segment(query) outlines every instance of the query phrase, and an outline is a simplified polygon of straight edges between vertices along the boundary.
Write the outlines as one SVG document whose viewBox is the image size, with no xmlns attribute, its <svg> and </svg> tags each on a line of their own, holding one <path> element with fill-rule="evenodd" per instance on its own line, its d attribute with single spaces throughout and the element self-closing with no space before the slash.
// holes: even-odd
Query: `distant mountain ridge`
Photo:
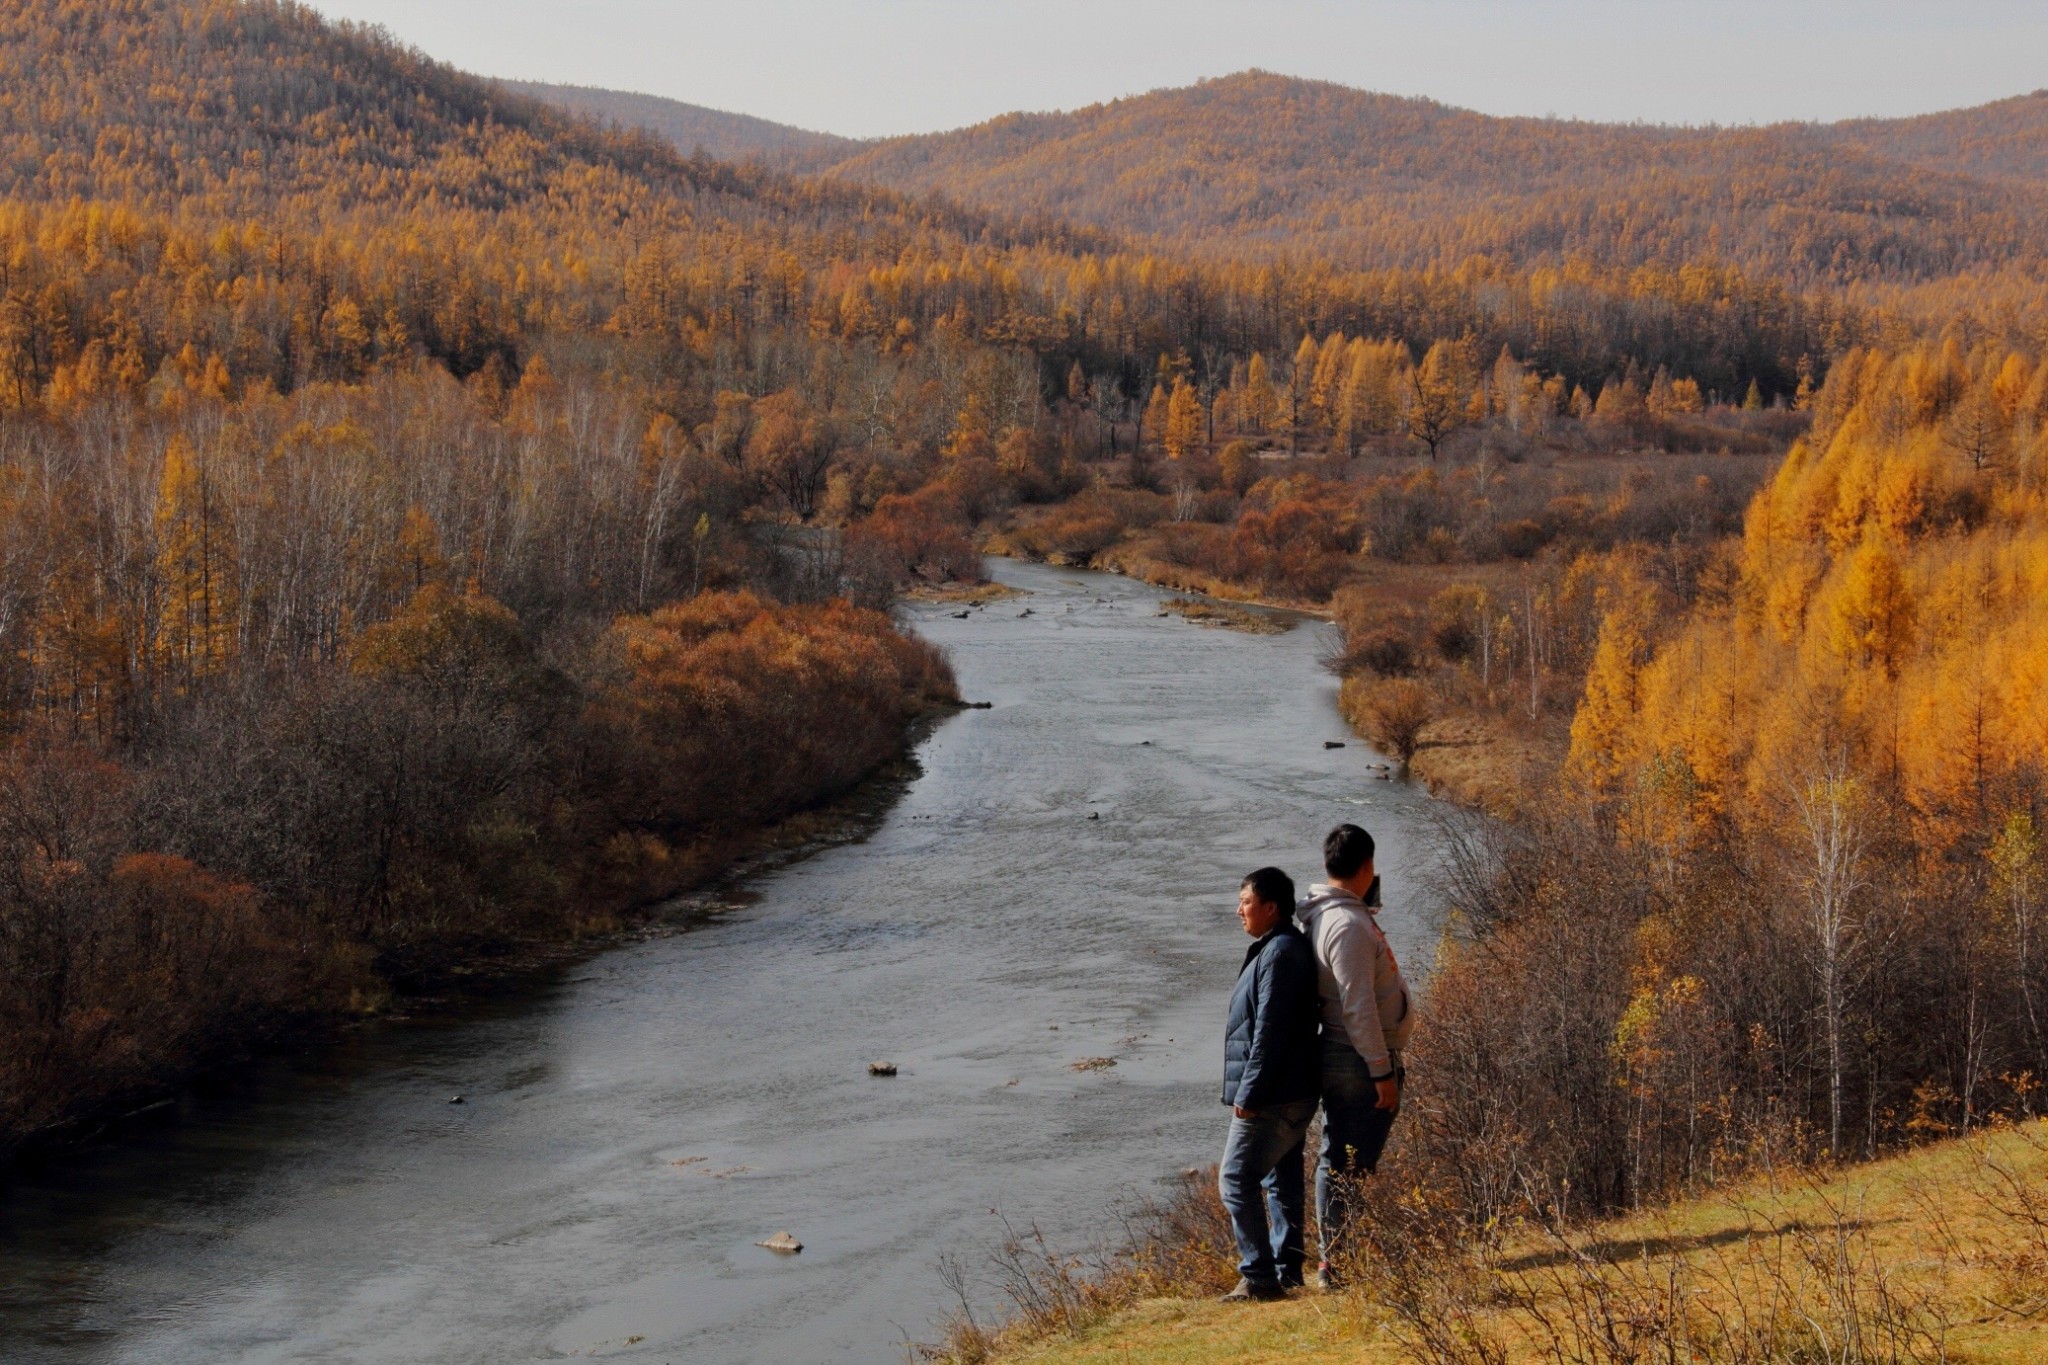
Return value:
<svg viewBox="0 0 2048 1365">
<path fill-rule="evenodd" d="M 0 7 L 0 195 L 60 203 L 71 197 L 240 213 L 294 203 L 327 212 L 365 208 L 401 213 L 422 207 L 490 211 L 553 201 L 631 198 L 649 187 L 690 196 L 741 190 L 729 175 L 718 188 L 654 138 L 612 133 L 425 57 L 374 28 L 320 21 L 308 11 L 272 0 L 207 5 L 187 0 L 14 0 Z"/>
<path fill-rule="evenodd" d="M 777 167 L 695 159 L 635 125 L 616 127 L 429 58 L 376 27 L 326 20 L 291 0 L 0 0 L 0 198 L 59 206 L 75 199 L 192 215 L 247 216 L 331 227 L 344 217 L 448 224 L 459 214 L 542 220 L 576 238 L 624 224 L 724 223 L 761 239 L 826 232 L 889 233 L 893 242 L 935 231 L 983 241 L 1075 240 L 1062 225 L 1024 225 L 922 196 L 916 202 L 885 188 L 794 176 Z M 782 135 L 766 122 L 722 115 L 727 148 L 741 134 L 763 143 Z M 782 146 L 827 146 L 839 141 L 785 130 Z"/>
<path fill-rule="evenodd" d="M 1989 179 L 2048 185 L 2048 89 L 1983 105 L 1898 119 L 1862 119 L 1817 126 L 1821 136 L 1897 161 L 1920 166 L 1945 169 Z"/>
<path fill-rule="evenodd" d="M 814 165 L 848 157 L 862 145 L 857 140 L 802 129 L 743 114 L 730 113 L 656 96 L 579 86 L 500 80 L 499 84 L 507 90 L 607 124 L 644 131 L 665 139 L 686 156 L 698 151 L 718 160 L 740 161 L 756 157 L 777 163 L 798 162 Z"/>
<path fill-rule="evenodd" d="M 1061 113 L 1014 113 L 962 130 L 862 142 L 714 121 L 721 154 L 760 154 L 792 168 L 1006 212 L 1074 222 L 1209 254 L 1311 254 L 1358 266 L 1449 266 L 1478 255 L 1540 265 L 1581 257 L 1605 264 L 1670 266 L 1711 258 L 1763 269 L 1798 282 L 1913 281 L 2041 262 L 2048 245 L 2048 93 L 1916 118 L 1727 128 L 1691 128 L 1489 116 L 1433 102 L 1253 71 Z M 696 129 L 709 111 L 654 100 L 609 105 L 612 118 L 680 140 L 666 128 Z"/>
<path fill-rule="evenodd" d="M 939 189 L 969 203 L 1042 213 L 1211 251 L 1284 250 L 1373 267 L 1449 265 L 1478 254 L 1529 264 L 1585 257 L 1604 263 L 1669 265 L 1718 257 L 1800 280 L 1920 279 L 2039 260 L 2048 244 L 2039 160 L 2048 155 L 2035 98 L 1964 115 L 1850 125 L 1699 129 L 1492 117 L 1428 101 L 1371 94 L 1336 85 L 1252 72 L 1062 114 L 1008 116 L 963 131 L 882 141 L 831 167 L 830 174 L 916 193 Z M 1952 128 L 1973 131 L 1974 175 L 1938 154 Z"/>
<path fill-rule="evenodd" d="M 657 211 L 760 230 L 947 231 L 972 239 L 1089 245 L 1116 240 L 1189 257 L 1451 272 L 1483 258 L 1487 269 L 1597 271 L 1732 265 L 1791 287 L 2035 279 L 2048 259 L 2048 93 L 1911 119 L 1722 129 L 1511 119 L 1256 71 L 1063 113 L 1013 114 L 956 132 L 860 142 L 650 97 L 491 82 L 435 62 L 375 29 L 321 22 L 283 0 L 15 0 L 0 5 L 0 195 L 53 204 L 82 199 L 239 214 L 290 210 L 331 224 L 337 211 L 548 214 L 584 233 Z"/>
</svg>

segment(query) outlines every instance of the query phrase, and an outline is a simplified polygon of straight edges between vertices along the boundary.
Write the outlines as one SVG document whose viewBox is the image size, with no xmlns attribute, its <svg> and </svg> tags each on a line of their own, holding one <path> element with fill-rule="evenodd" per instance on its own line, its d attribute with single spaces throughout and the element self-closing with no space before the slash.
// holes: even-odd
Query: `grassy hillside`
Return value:
<svg viewBox="0 0 2048 1365">
<path fill-rule="evenodd" d="M 853 154 L 860 144 L 851 139 L 797 128 L 746 115 L 725 112 L 662 97 L 584 87 L 533 82 L 502 81 L 507 90 L 607 124 L 642 130 L 661 138 L 686 154 L 701 151 L 713 159 L 739 161 L 758 157 L 775 164 L 828 163 Z"/>
<path fill-rule="evenodd" d="M 1331 1296 L 1298 1293 L 1281 1305 L 1222 1305 L 1203 1297 L 1144 1296 L 1079 1331 L 1013 1335 L 996 1357 L 1036 1365 L 1209 1365 L 1308 1360 L 1508 1365 L 1557 1360 L 1600 1362 L 1677 1359 L 1950 1361 L 1963 1365 L 2024 1365 L 2047 1358 L 2048 1215 L 2048 1130 L 2035 1124 L 1989 1139 L 1951 1142 L 1832 1176 L 1782 1175 L 1677 1206 L 1556 1236 L 1528 1232 L 1512 1236 L 1491 1256 L 1380 1271 L 1362 1290 Z M 1445 1336 L 1427 1343 L 1399 1304 L 1410 1291 L 1429 1298 Z M 1860 1334 L 1862 1354 L 1843 1356 L 1841 1341 Z"/>
</svg>

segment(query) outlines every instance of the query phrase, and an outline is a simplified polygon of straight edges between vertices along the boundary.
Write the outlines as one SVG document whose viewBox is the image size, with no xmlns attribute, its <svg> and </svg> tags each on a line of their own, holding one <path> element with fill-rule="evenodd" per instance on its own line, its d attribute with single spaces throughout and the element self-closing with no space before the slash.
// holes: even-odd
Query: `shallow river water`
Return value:
<svg viewBox="0 0 2048 1365">
<path fill-rule="evenodd" d="M 1161 593 L 1121 579 L 997 561 L 996 577 L 1028 595 L 975 610 L 912 606 L 915 627 L 951 651 L 966 696 L 995 706 L 948 719 L 918 749 L 922 774 L 902 788 L 870 836 L 757 877 L 731 906 L 680 932 L 610 949 L 538 985 L 431 1020 L 381 1024 L 183 1100 L 175 1119 L 75 1155 L 0 1190 L 0 1362 L 509 1362 L 593 1358 L 654 1362 L 898 1361 L 948 1305 L 936 1265 L 942 1251 L 975 1262 L 1002 1237 L 1003 1216 L 1073 1247 L 1107 1235 L 1111 1208 L 1219 1152 L 1221 1014 L 1245 944 L 1232 913 L 1238 878 L 1270 861 L 1309 881 L 1323 830 L 1354 818 L 1380 838 L 1389 934 L 1415 977 L 1435 935 L 1420 883 L 1422 793 L 1374 776 L 1374 755 L 1346 735 L 1318 657 L 1327 627 L 1310 621 L 1279 637 L 1212 629 L 1157 615 Z M 786 1259 L 753 1244 L 786 1228 L 807 1245 Z M 894 1080 L 865 1074 L 877 1058 L 900 1065 Z"/>
</svg>

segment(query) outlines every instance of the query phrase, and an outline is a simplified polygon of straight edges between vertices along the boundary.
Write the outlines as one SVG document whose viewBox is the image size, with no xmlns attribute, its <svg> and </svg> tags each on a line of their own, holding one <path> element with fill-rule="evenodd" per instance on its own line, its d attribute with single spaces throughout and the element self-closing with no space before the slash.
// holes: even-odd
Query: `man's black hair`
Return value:
<svg viewBox="0 0 2048 1365">
<path fill-rule="evenodd" d="M 1375 858 L 1375 844 L 1371 834 L 1356 825 L 1344 824 L 1333 829 L 1326 838 L 1324 845 L 1324 863 L 1327 874 L 1335 879 L 1349 879 Z"/>
<path fill-rule="evenodd" d="M 1296 904 L 1295 884 L 1289 875 L 1277 867 L 1263 867 L 1247 875 L 1241 885 L 1250 888 L 1258 901 L 1276 906 L 1281 910 L 1283 918 L 1292 917 Z"/>
</svg>

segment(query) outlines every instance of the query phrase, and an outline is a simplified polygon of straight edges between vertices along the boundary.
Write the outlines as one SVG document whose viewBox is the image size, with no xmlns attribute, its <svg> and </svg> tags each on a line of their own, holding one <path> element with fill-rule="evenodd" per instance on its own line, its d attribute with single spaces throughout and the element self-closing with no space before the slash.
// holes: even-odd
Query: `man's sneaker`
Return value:
<svg viewBox="0 0 2048 1365">
<path fill-rule="evenodd" d="M 1267 1302 L 1285 1298 L 1285 1292 L 1278 1284 L 1260 1284 L 1241 1278 L 1233 1290 L 1221 1296 L 1221 1302 Z"/>
<path fill-rule="evenodd" d="M 1341 1288 L 1340 1278 L 1335 1270 L 1327 1261 L 1319 1264 L 1312 1282 L 1317 1290 L 1324 1293 L 1335 1293 Z"/>
</svg>

